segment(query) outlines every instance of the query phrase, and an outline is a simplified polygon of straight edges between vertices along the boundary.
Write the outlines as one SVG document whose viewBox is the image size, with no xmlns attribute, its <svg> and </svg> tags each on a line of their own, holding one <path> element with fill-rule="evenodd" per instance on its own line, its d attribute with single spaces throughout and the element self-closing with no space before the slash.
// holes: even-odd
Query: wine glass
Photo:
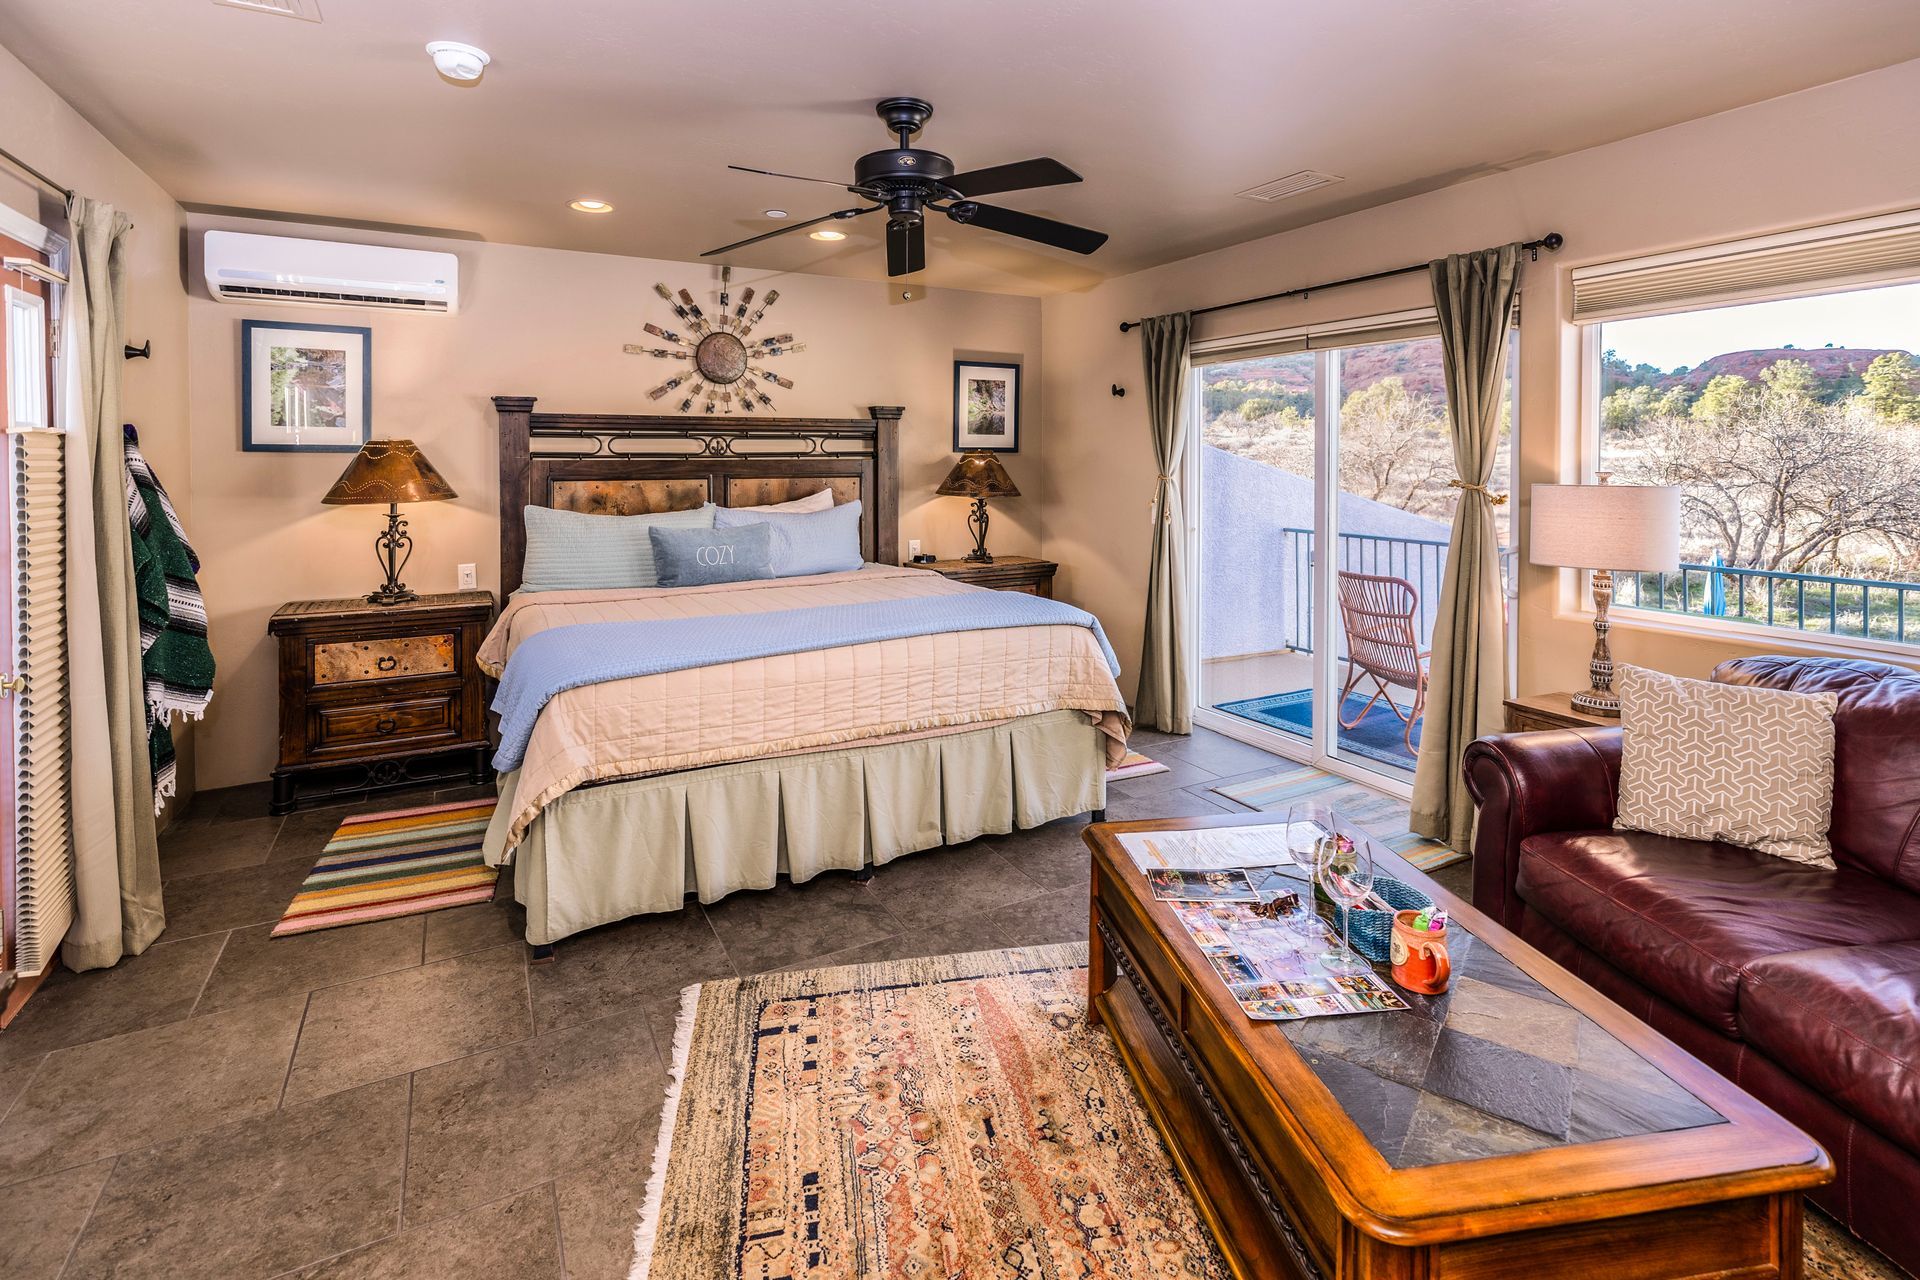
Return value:
<svg viewBox="0 0 1920 1280">
<path fill-rule="evenodd" d="M 1370 966 L 1352 951 L 1349 943 L 1351 911 L 1367 901 L 1371 893 L 1375 876 L 1374 864 L 1367 839 L 1336 831 L 1320 842 L 1315 871 L 1319 883 L 1333 900 L 1348 909 L 1341 915 L 1341 946 L 1336 950 L 1331 948 L 1319 958 L 1324 969 L 1335 974 L 1355 974 L 1370 971 Z"/>
<path fill-rule="evenodd" d="M 1307 941 L 1317 946 L 1324 935 L 1314 908 L 1313 890 L 1320 844 L 1333 832 L 1334 822 L 1332 811 L 1322 804 L 1302 801 L 1289 805 L 1285 839 L 1286 852 L 1290 860 L 1301 873 L 1303 884 L 1301 910 L 1289 918 L 1297 933 Z"/>
</svg>

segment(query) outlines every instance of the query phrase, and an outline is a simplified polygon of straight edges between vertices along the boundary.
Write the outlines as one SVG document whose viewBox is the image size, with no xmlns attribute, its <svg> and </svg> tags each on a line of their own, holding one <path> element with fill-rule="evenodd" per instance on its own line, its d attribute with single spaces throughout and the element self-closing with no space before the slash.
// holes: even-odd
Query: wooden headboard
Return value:
<svg viewBox="0 0 1920 1280">
<path fill-rule="evenodd" d="M 709 501 L 726 507 L 778 503 L 831 488 L 837 502 L 862 501 L 862 551 L 868 561 L 889 564 L 898 562 L 898 406 L 871 406 L 867 419 L 771 418 L 734 421 L 682 415 L 615 415 L 535 413 L 533 396 L 494 396 L 500 427 L 501 596 L 521 585 L 525 552 L 524 507 L 531 505 L 600 514 L 639 514 L 695 508 Z"/>
</svg>

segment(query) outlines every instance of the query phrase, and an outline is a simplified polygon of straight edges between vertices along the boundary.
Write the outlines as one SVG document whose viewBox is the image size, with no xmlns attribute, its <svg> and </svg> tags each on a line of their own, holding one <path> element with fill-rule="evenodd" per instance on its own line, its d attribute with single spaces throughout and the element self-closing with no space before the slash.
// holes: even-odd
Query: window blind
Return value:
<svg viewBox="0 0 1920 1280">
<path fill-rule="evenodd" d="M 1707 249 L 1673 253 L 1574 269 L 1572 276 L 1574 322 L 1589 323 L 1920 279 L 1920 210 L 1886 217 L 1850 221 L 1796 232 L 1737 241 Z"/>
<path fill-rule="evenodd" d="M 1438 333 L 1437 321 L 1431 314 L 1409 317 L 1403 314 L 1367 322 L 1311 328 L 1295 332 L 1253 336 L 1243 341 L 1219 339 L 1202 344 L 1194 353 L 1191 362 L 1195 365 L 1226 363 L 1304 351 L 1343 348 L 1435 337 Z"/>
<path fill-rule="evenodd" d="M 12 718 L 16 761 L 11 786 L 16 821 L 14 859 L 14 968 L 24 978 L 41 973 L 50 965 L 73 918 L 75 906 L 68 801 L 70 767 L 65 634 L 64 435 L 50 430 L 14 430 L 6 434 L 9 478 L 12 491 L 13 652 L 6 657 L 22 686 L 0 705 Z"/>
</svg>

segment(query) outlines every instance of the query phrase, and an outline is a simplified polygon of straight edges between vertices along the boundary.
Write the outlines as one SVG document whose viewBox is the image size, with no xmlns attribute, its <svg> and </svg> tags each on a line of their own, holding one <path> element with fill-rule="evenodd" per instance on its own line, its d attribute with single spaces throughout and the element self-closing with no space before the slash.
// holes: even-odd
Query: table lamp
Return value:
<svg viewBox="0 0 1920 1280">
<path fill-rule="evenodd" d="M 986 502 L 988 498 L 1018 497 L 1020 492 L 994 453 L 986 451 L 968 451 L 959 458 L 936 491 L 937 495 L 970 497 L 975 500 L 967 522 L 975 537 L 976 545 L 964 558 L 968 562 L 993 563 L 993 558 L 986 548 L 988 517 Z"/>
<path fill-rule="evenodd" d="M 1590 688 L 1572 697 L 1573 706 L 1598 715 L 1619 716 L 1621 703 L 1612 689 L 1613 664 L 1608 637 L 1613 571 L 1672 573 L 1678 570 L 1681 494 L 1675 486 L 1611 486 L 1602 472 L 1596 485 L 1535 484 L 1531 491 L 1529 560 L 1533 565 L 1591 570 L 1596 634 L 1590 665 Z"/>
<path fill-rule="evenodd" d="M 376 558 L 385 570 L 385 583 L 365 597 L 371 604 L 396 605 L 417 599 L 417 593 L 408 590 L 397 576 L 411 555 L 412 541 L 397 508 L 399 503 L 448 500 L 458 496 L 410 439 L 367 440 L 322 501 L 328 505 L 388 504 L 388 525 L 375 539 Z"/>
</svg>

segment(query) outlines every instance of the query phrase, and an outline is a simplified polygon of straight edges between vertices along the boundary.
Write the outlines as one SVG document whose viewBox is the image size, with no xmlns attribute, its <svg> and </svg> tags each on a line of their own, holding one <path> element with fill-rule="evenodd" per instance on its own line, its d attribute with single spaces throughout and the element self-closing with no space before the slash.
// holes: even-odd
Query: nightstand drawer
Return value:
<svg viewBox="0 0 1920 1280">
<path fill-rule="evenodd" d="M 454 632 L 439 633 L 315 644 L 312 651 L 312 684 L 320 688 L 414 676 L 444 675 L 456 672 L 457 638 Z"/>
<path fill-rule="evenodd" d="M 309 723 L 309 750 L 316 755 L 338 751 L 382 750 L 391 745 L 415 745 L 436 739 L 459 740 L 461 736 L 460 711 L 461 689 L 455 688 L 399 701 L 365 704 L 314 705 Z"/>
</svg>

